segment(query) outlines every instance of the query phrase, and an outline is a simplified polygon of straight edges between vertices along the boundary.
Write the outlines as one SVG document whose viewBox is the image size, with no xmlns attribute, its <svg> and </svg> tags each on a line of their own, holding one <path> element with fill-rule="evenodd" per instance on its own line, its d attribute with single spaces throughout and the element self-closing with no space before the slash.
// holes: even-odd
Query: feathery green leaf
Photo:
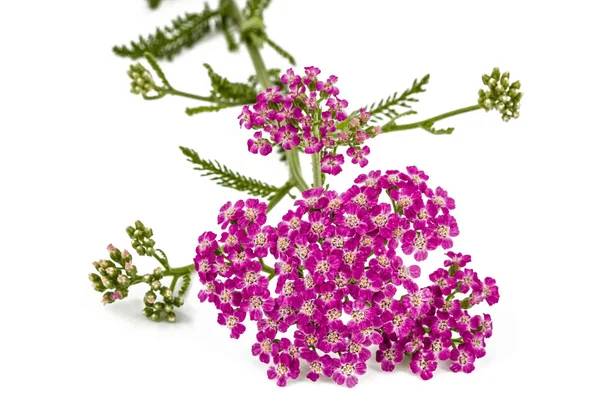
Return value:
<svg viewBox="0 0 600 400">
<path fill-rule="evenodd" d="M 278 86 L 284 90 L 285 90 L 286 86 L 282 84 L 281 79 L 281 70 L 279 69 L 270 69 L 266 72 L 268 72 L 269 77 L 272 84 L 271 86 Z M 259 83 L 256 75 L 251 75 L 248 79 L 248 83 L 254 88 L 258 87 Z"/>
<path fill-rule="evenodd" d="M 264 39 L 267 44 L 272 48 L 281 56 L 289 61 L 292 66 L 296 65 L 294 57 L 288 52 L 282 48 L 277 44 L 271 40 L 268 36 L 264 35 Z"/>
<path fill-rule="evenodd" d="M 127 47 L 126 45 L 113 47 L 113 52 L 120 56 L 136 59 L 144 56 L 144 53 L 149 52 L 159 59 L 165 58 L 170 60 L 184 49 L 192 47 L 216 28 L 215 24 L 212 20 L 219 15 L 219 11 L 211 10 L 206 3 L 205 8 L 201 13 L 187 13 L 182 17 L 178 17 L 172 21 L 172 26 L 167 26 L 161 29 L 157 28 L 155 33 L 149 35 L 145 38 L 141 35 L 137 41 L 131 41 L 131 46 Z"/>
<path fill-rule="evenodd" d="M 190 286 L 191 282 L 191 278 L 189 274 L 188 274 L 181 276 L 182 281 L 182 285 L 178 293 L 178 296 L 181 297 L 185 294 Z"/>
<path fill-rule="evenodd" d="M 253 178 L 246 177 L 236 172 L 232 171 L 227 167 L 215 161 L 201 159 L 198 154 L 194 150 L 180 146 L 181 151 L 188 157 L 188 161 L 196 165 L 195 169 L 202 172 L 202 176 L 206 176 L 221 186 L 235 189 L 239 191 L 246 192 L 253 196 L 257 196 L 269 199 L 279 188 L 275 186 L 264 183 Z"/>
<path fill-rule="evenodd" d="M 159 78 L 160 78 L 166 88 L 172 88 L 166 77 L 164 73 L 151 53 L 146 52 L 144 55 L 146 59 Z"/>
<path fill-rule="evenodd" d="M 204 66 L 207 70 L 212 86 L 211 97 L 220 101 L 240 103 L 251 103 L 255 101 L 257 94 L 256 88 L 250 84 L 244 83 L 232 82 L 216 73 L 208 64 L 204 64 Z"/>
<path fill-rule="evenodd" d="M 232 52 L 239 48 L 239 43 L 236 39 L 234 35 L 234 30 L 230 23 L 229 17 L 226 15 L 221 15 L 220 26 L 226 40 L 228 46 L 228 50 Z"/>
<path fill-rule="evenodd" d="M 369 107 L 365 107 L 371 115 L 371 120 L 375 122 L 381 121 L 386 118 L 392 121 L 403 116 L 410 115 L 406 113 L 399 113 L 397 110 L 398 107 L 411 108 L 408 102 L 416 102 L 419 100 L 412 96 L 426 91 L 424 87 L 429 81 L 429 74 L 427 74 L 419 81 L 416 79 L 414 80 L 411 88 L 407 89 L 399 96 L 397 92 L 385 99 L 380 100 L 378 103 L 374 103 Z M 413 115 L 416 112 L 412 112 Z"/>
<path fill-rule="evenodd" d="M 196 107 L 186 108 L 186 113 L 191 116 L 202 113 L 219 111 L 222 109 L 228 108 L 236 106 L 240 106 L 241 105 L 237 103 L 234 103 L 230 104 L 224 104 L 212 106 L 202 106 Z"/>
<path fill-rule="evenodd" d="M 437 135 L 452 134 L 455 129 L 455 128 L 452 127 L 440 129 L 437 129 L 433 127 L 433 123 L 428 125 L 421 125 L 420 127 L 430 133 L 433 134 Z"/>
</svg>

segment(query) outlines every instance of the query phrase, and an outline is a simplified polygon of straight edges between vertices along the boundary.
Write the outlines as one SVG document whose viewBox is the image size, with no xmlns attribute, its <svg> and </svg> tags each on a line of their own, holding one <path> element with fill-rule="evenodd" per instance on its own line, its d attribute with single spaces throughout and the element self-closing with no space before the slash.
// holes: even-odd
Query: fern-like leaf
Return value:
<svg viewBox="0 0 600 400">
<path fill-rule="evenodd" d="M 180 146 L 181 151 L 188 157 L 188 161 L 196 165 L 195 169 L 202 172 L 202 176 L 208 177 L 219 185 L 247 193 L 251 195 L 269 199 L 279 188 L 275 186 L 264 183 L 253 178 L 249 178 L 231 170 L 225 166 L 216 161 L 206 160 L 200 158 L 196 151 Z"/>
<path fill-rule="evenodd" d="M 412 96 L 419 93 L 426 92 L 424 87 L 429 81 L 429 73 L 419 80 L 415 79 L 410 89 L 406 89 L 400 96 L 397 92 L 385 99 L 380 100 L 378 103 L 373 103 L 370 107 L 365 107 L 371 115 L 371 120 L 375 122 L 381 121 L 385 119 L 392 121 L 396 119 L 409 114 L 403 113 L 399 113 L 397 110 L 398 107 L 411 108 L 410 102 L 416 102 L 419 100 Z"/>
<path fill-rule="evenodd" d="M 202 113 L 211 112 L 216 112 L 226 108 L 237 106 L 239 106 L 239 104 L 235 103 L 231 104 L 227 104 L 211 106 L 203 106 L 188 108 L 186 108 L 185 112 L 189 115 L 191 116 Z"/>
<path fill-rule="evenodd" d="M 285 90 L 286 86 L 281 83 L 281 69 L 270 69 L 267 71 L 270 79 L 271 86 L 278 86 L 284 90 Z M 252 75 L 248 78 L 248 82 L 252 87 L 257 88 L 259 84 L 258 79 L 256 75 Z M 281 94 L 286 94 L 286 92 Z"/>
<path fill-rule="evenodd" d="M 256 88 L 250 84 L 244 83 L 232 82 L 216 73 L 208 64 L 204 64 L 204 66 L 207 70 L 212 86 L 211 96 L 214 100 L 236 103 L 251 103 L 255 101 L 257 94 Z"/>
<path fill-rule="evenodd" d="M 455 128 L 452 127 L 440 129 L 437 129 L 433 127 L 433 123 L 428 125 L 421 125 L 420 127 L 428 132 L 432 134 L 439 135 L 452 134 Z"/>
<path fill-rule="evenodd" d="M 294 57 L 288 52 L 282 48 L 268 37 L 265 35 L 263 39 L 264 39 L 267 44 L 272 48 L 281 56 L 290 62 L 291 65 L 294 66 L 296 65 Z"/>
<path fill-rule="evenodd" d="M 232 26 L 230 24 L 230 18 L 226 15 L 221 15 L 220 26 L 226 40 L 228 46 L 228 50 L 232 52 L 238 49 L 239 44 L 234 35 Z"/>
<path fill-rule="evenodd" d="M 160 79 L 161 79 L 166 88 L 171 88 L 171 86 L 166 77 L 166 76 L 162 70 L 153 56 L 149 53 L 145 53 L 144 55 L 147 61 Z"/>
<path fill-rule="evenodd" d="M 189 274 L 188 274 L 181 276 L 182 282 L 182 283 L 181 287 L 178 293 L 178 296 L 181 297 L 185 294 L 190 286 L 191 282 L 191 278 Z"/>
<path fill-rule="evenodd" d="M 113 47 L 113 52 L 120 56 L 136 59 L 143 57 L 146 52 L 150 53 L 159 59 L 165 58 L 170 61 L 185 48 L 190 48 L 216 29 L 213 19 L 220 14 L 218 11 L 211 10 L 206 4 L 204 11 L 200 13 L 186 13 L 183 17 L 179 17 L 172 21 L 171 26 L 167 26 L 161 29 L 159 27 L 154 34 L 149 35 L 145 38 L 140 36 L 138 41 L 131 41 L 130 47 L 125 46 L 117 46 Z"/>
</svg>

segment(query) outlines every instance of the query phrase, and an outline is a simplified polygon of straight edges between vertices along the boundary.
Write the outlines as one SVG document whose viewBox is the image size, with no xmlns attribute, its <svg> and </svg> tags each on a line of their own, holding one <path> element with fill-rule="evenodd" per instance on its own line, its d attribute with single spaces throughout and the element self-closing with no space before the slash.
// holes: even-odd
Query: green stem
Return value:
<svg viewBox="0 0 600 400">
<path fill-rule="evenodd" d="M 176 285 L 176 284 L 179 279 L 181 275 L 177 275 L 173 277 L 170 287 L 171 292 L 174 292 Z"/>
<path fill-rule="evenodd" d="M 302 175 L 298 151 L 297 147 L 292 147 L 290 151 L 288 151 L 288 157 L 287 157 L 290 176 L 293 181 L 295 182 L 295 186 L 302 192 L 308 190 L 309 187 Z"/>
<path fill-rule="evenodd" d="M 480 105 L 475 105 L 471 106 L 462 108 L 449 112 L 421 121 L 413 123 L 407 124 L 399 125 L 392 121 L 386 124 L 382 128 L 382 132 L 391 132 L 396 131 L 407 130 L 432 126 L 435 122 L 454 116 L 478 110 L 482 108 Z"/>
<path fill-rule="evenodd" d="M 273 267 L 270 267 L 265 264 L 263 260 L 264 259 L 259 259 L 260 262 L 262 266 L 262 270 L 263 272 L 267 272 L 270 275 L 274 275 L 275 273 L 275 271 Z"/>
<path fill-rule="evenodd" d="M 208 102 L 218 105 L 231 106 L 231 107 L 245 105 L 249 103 L 245 102 L 227 102 L 216 100 L 210 97 L 197 95 L 181 91 L 176 89 L 170 88 L 164 88 L 164 93 L 176 96 L 179 96 L 192 99 Z"/>
<path fill-rule="evenodd" d="M 167 94 L 184 97 L 197 100 L 208 102 L 215 102 L 214 100 L 210 98 L 210 97 L 197 95 L 177 90 L 177 89 L 170 88 L 168 89 L 164 89 Z"/>
<path fill-rule="evenodd" d="M 322 187 L 323 185 L 322 175 L 321 168 L 321 154 L 320 152 L 316 152 L 311 155 L 312 164 L 313 182 L 313 187 Z"/>
<path fill-rule="evenodd" d="M 452 300 L 457 293 L 459 293 L 460 290 L 462 285 L 462 282 L 459 282 L 459 283 L 454 291 L 449 294 L 446 299 L 446 301 Z"/>
<path fill-rule="evenodd" d="M 168 260 L 165 253 L 161 250 L 160 249 L 156 249 L 153 255 L 153 256 L 166 270 L 170 270 L 171 268 L 168 262 Z M 161 254 L 160 256 L 156 253 L 160 253 Z"/>
<path fill-rule="evenodd" d="M 243 41 L 248 51 L 255 69 L 258 80 L 262 87 L 265 89 L 272 87 L 268 71 L 265 65 L 257 45 L 259 39 L 253 32 L 244 34 Z M 309 188 L 302 175 L 298 152 L 297 148 L 293 148 L 288 152 L 288 165 L 290 177 L 293 181 L 296 187 L 301 191 L 309 190 Z M 242 24 L 240 12 L 235 1 L 230 0 L 227 5 L 231 16 L 240 29 Z"/>
<path fill-rule="evenodd" d="M 285 185 L 280 188 L 274 195 L 271 199 L 268 204 L 267 213 L 271 211 L 289 192 L 295 185 L 293 180 L 288 180 Z"/>
<path fill-rule="evenodd" d="M 171 268 L 171 269 L 164 272 L 164 276 L 178 276 L 185 275 L 189 274 L 193 272 L 195 267 L 195 264 L 190 264 L 185 266 L 177 268 Z"/>
</svg>

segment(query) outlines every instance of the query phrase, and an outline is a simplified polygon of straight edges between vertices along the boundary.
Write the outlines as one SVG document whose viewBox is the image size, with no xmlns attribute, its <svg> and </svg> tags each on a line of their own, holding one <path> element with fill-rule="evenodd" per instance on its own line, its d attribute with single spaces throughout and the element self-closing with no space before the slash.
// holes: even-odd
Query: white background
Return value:
<svg viewBox="0 0 600 400">
<path fill-rule="evenodd" d="M 195 299 L 196 281 L 176 324 L 154 324 L 141 315 L 141 288 L 120 304 L 103 307 L 86 279 L 94 260 L 107 257 L 105 246 L 130 247 L 124 228 L 138 218 L 154 229 L 158 246 L 166 251 L 174 265 L 186 265 L 193 257 L 197 235 L 216 226 L 216 211 L 226 201 L 240 196 L 199 177 L 178 150 L 179 144 L 195 148 L 203 157 L 221 160 L 232 168 L 276 184 L 284 183 L 286 171 L 273 157 L 263 158 L 246 153 L 247 131 L 238 129 L 237 110 L 188 118 L 183 108 L 200 104 L 173 97 L 150 103 L 128 93 L 128 61 L 112 55 L 110 47 L 149 32 L 185 11 L 200 10 L 200 0 L 167 0 L 158 12 L 150 12 L 143 1 L 4 1 L 0 2 L 0 103 L 0 213 L 1 287 L 0 396 L 4 399 L 207 398 L 211 393 L 221 398 L 335 396 L 454 397 L 503 398 L 510 395 L 570 395 L 574 398 L 591 398 L 597 367 L 597 301 L 599 225 L 598 207 L 598 40 L 600 32 L 592 2 L 453 1 L 445 2 L 275 0 L 266 17 L 269 35 L 297 57 L 299 67 L 311 64 L 339 77 L 339 88 L 353 109 L 409 86 L 414 78 L 431 72 L 431 82 L 417 109 L 423 118 L 476 103 L 481 74 L 497 65 L 522 81 L 522 118 L 505 124 L 497 113 L 479 112 L 445 121 L 438 126 L 456 126 L 455 134 L 439 138 L 422 131 L 397 132 L 368 143 L 372 150 L 370 168 L 392 169 L 414 164 L 429 173 L 431 184 L 444 186 L 457 201 L 456 217 L 462 230 L 454 249 L 472 254 L 475 269 L 498 280 L 502 301 L 490 310 L 496 327 L 487 352 L 471 375 L 454 374 L 441 365 L 433 380 L 424 383 L 403 364 L 391 374 L 381 372 L 374 362 L 353 391 L 330 383 L 314 384 L 303 378 L 282 389 L 266 379 L 265 366 L 250 355 L 252 329 L 238 341 L 229 339 L 226 329 L 216 324 L 216 311 Z M 253 69 L 246 51 L 229 54 L 222 38 L 215 37 L 163 67 L 175 88 L 203 94 L 210 90 L 203 62 L 233 80 L 245 80 Z M 341 191 L 360 171 L 350 167 L 331 183 Z M 267 66 L 285 68 L 287 63 L 268 49 L 263 52 Z M 153 268 L 151 261 L 137 258 L 139 268 Z M 434 259 L 423 267 L 429 271 L 437 268 Z"/>
</svg>

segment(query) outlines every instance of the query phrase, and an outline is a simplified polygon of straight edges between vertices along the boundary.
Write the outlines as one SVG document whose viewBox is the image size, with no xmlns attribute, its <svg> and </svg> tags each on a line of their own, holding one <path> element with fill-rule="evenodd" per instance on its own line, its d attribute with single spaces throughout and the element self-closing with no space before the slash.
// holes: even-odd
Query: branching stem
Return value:
<svg viewBox="0 0 600 400">
<path fill-rule="evenodd" d="M 474 105 L 472 106 L 466 107 L 445 113 L 439 115 L 425 120 L 413 123 L 399 125 L 394 122 L 396 121 L 391 121 L 383 126 L 382 129 L 383 132 L 390 132 L 397 131 L 414 129 L 419 128 L 431 127 L 435 122 L 454 116 L 482 109 L 482 107 L 478 105 Z"/>
</svg>

